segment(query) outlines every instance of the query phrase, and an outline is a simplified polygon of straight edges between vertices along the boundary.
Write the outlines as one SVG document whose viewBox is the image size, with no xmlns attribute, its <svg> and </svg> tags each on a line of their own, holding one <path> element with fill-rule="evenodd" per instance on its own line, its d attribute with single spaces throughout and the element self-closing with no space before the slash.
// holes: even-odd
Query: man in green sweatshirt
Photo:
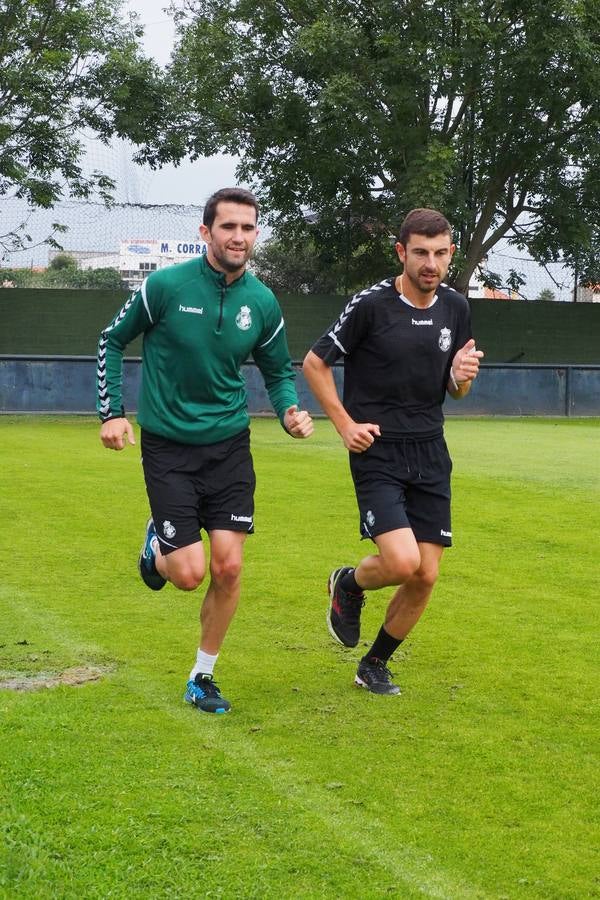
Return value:
<svg viewBox="0 0 600 900">
<path fill-rule="evenodd" d="M 214 193 L 205 206 L 200 233 L 207 246 L 206 256 L 152 273 L 102 333 L 98 351 L 98 411 L 102 422 L 100 438 L 106 448 L 117 450 L 135 442 L 133 428 L 125 415 L 121 394 L 123 349 L 143 332 L 142 375 L 138 414 L 144 474 L 151 513 L 138 563 L 141 576 L 148 588 L 159 591 L 168 581 L 181 590 L 196 590 L 206 575 L 206 558 L 200 532 L 207 531 L 210 547 L 210 581 L 201 609 L 200 646 L 186 687 L 185 700 L 204 712 L 223 713 L 231 708 L 212 676 L 219 651 L 239 601 L 244 540 L 253 530 L 255 476 L 251 457 L 247 397 L 241 366 L 251 355 L 261 372 L 272 405 L 284 429 L 294 438 L 308 438 L 314 428 L 308 412 L 300 411 L 281 311 L 273 293 L 245 268 L 257 238 L 258 204 L 251 192 L 238 188 L 226 188 Z"/>
</svg>

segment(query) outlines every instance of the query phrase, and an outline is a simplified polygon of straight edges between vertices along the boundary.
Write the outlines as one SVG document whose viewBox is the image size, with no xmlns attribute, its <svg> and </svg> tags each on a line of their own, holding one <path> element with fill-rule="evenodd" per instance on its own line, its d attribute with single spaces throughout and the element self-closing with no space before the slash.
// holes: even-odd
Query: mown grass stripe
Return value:
<svg viewBox="0 0 600 900">
<path fill-rule="evenodd" d="M 141 705 L 151 697 L 153 706 L 160 705 L 164 714 L 175 720 L 189 732 L 203 741 L 207 739 L 238 766 L 242 763 L 247 778 L 260 778 L 274 795 L 285 800 L 291 817 L 296 815 L 296 810 L 309 810 L 331 842 L 352 852 L 358 849 L 380 868 L 396 883 L 416 890 L 420 895 L 438 900 L 481 900 L 486 893 L 443 872 L 430 855 L 421 853 L 413 848 L 393 846 L 393 837 L 388 835 L 386 821 L 370 818 L 367 824 L 357 812 L 350 819 L 348 809 L 304 784 L 301 788 L 293 770 L 286 774 L 276 770 L 277 755 L 271 750 L 267 755 L 248 741 L 247 733 L 234 730 L 235 710 L 224 720 L 194 711 L 180 699 L 176 700 L 159 677 L 149 676 L 146 667 L 126 664 L 109 679 L 127 685 L 128 690 L 139 698 Z M 23 591 L 17 596 L 6 588 L 0 587 L 0 602 L 10 600 L 13 614 L 18 610 L 18 618 L 24 631 L 43 626 L 45 637 L 50 638 L 53 644 L 82 659 L 110 657 L 107 649 L 91 641 L 85 636 L 73 630 L 65 616 L 41 607 L 37 599 Z M 118 705 L 115 709 L 115 730 L 118 730 Z"/>
</svg>

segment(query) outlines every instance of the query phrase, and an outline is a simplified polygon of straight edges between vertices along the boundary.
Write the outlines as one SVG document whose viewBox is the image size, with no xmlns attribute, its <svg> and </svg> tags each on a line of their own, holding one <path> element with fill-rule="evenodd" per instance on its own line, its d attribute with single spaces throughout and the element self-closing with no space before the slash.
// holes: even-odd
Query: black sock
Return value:
<svg viewBox="0 0 600 900">
<path fill-rule="evenodd" d="M 387 662 L 401 643 L 403 639 L 397 639 L 388 634 L 385 630 L 384 626 L 382 626 L 371 648 L 363 658 L 365 660 L 376 659 Z"/>
<path fill-rule="evenodd" d="M 357 583 L 355 577 L 355 569 L 353 568 L 340 579 L 340 585 L 344 591 L 354 594 L 362 594 L 362 588 Z"/>
</svg>

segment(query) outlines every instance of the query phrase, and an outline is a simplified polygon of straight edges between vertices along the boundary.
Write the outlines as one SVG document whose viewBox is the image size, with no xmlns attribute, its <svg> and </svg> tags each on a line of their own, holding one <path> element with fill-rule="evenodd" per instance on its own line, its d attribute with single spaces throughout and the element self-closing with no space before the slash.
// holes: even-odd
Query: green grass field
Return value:
<svg viewBox="0 0 600 900">
<path fill-rule="evenodd" d="M 51 678 L 81 666 L 103 674 L 96 682 L 34 690 L 0 689 L 0 897 L 13 898 L 489 898 L 584 898 L 600 896 L 598 804 L 598 539 L 600 487 L 600 421 L 450 420 L 446 435 L 454 460 L 454 537 L 429 609 L 391 665 L 403 695 L 381 699 L 352 686 L 358 652 L 333 645 L 325 626 L 327 574 L 338 564 L 356 562 L 368 549 L 361 543 L 345 451 L 328 423 L 320 420 L 310 442 L 291 441 L 271 419 L 253 422 L 253 445 L 258 478 L 256 535 L 247 541 L 242 603 L 219 660 L 217 675 L 234 708 L 228 717 L 204 716 L 182 703 L 184 684 L 195 655 L 199 593 L 149 592 L 137 577 L 136 562 L 147 512 L 138 447 L 116 455 L 101 448 L 95 420 L 1 417 L 0 422 L 1 482 L 0 678 Z M 370 643 L 381 622 L 388 591 L 371 593 L 363 615 L 364 644 Z"/>
</svg>

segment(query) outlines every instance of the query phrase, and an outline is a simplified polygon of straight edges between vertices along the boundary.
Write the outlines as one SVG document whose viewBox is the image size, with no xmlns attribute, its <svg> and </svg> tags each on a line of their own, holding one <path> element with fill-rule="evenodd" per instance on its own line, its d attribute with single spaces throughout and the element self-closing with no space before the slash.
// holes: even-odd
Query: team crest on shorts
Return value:
<svg viewBox="0 0 600 900">
<path fill-rule="evenodd" d="M 251 311 L 248 306 L 242 306 L 235 320 L 237 326 L 240 330 L 245 331 L 249 329 L 252 324 Z"/>
<path fill-rule="evenodd" d="M 445 352 L 449 350 L 451 345 L 451 330 L 447 328 L 442 328 L 440 331 L 439 342 L 439 346 L 442 351 Z"/>
<path fill-rule="evenodd" d="M 372 511 L 368 510 L 365 517 L 367 525 L 370 527 L 374 526 L 375 521 L 375 517 Z"/>
<path fill-rule="evenodd" d="M 168 538 L 173 538 L 176 534 L 176 529 L 168 519 L 163 522 L 163 534 Z"/>
</svg>

